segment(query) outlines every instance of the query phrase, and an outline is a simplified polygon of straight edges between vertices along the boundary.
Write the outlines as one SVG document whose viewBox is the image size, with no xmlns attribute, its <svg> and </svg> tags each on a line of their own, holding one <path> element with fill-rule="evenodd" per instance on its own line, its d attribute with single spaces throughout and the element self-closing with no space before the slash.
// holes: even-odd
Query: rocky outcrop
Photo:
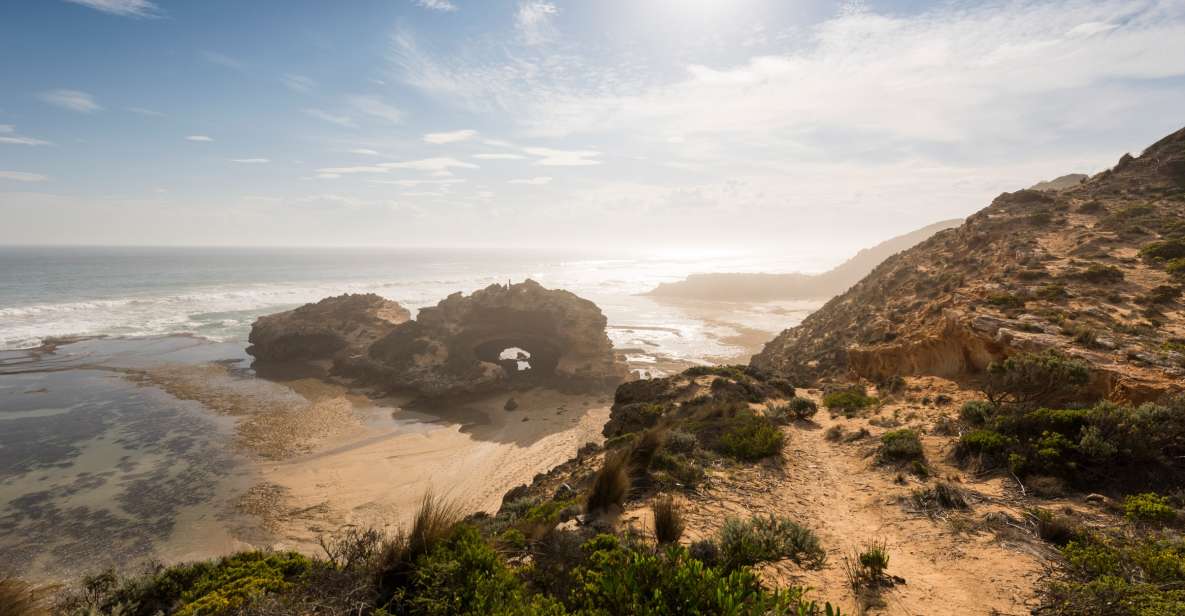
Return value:
<svg viewBox="0 0 1185 616">
<path fill-rule="evenodd" d="M 347 294 L 332 297 L 285 312 L 261 317 L 253 324 L 247 350 L 257 361 L 274 362 L 329 360 L 365 353 L 372 342 L 389 334 L 396 326 L 409 320 L 410 312 L 397 303 L 374 294 Z"/>
<path fill-rule="evenodd" d="M 337 362 L 333 372 L 384 388 L 413 390 L 430 397 L 477 393 L 537 384 L 568 390 L 585 390 L 613 387 L 629 376 L 626 366 L 616 358 L 606 332 L 606 318 L 596 304 L 563 290 L 548 290 L 533 280 L 511 285 L 493 285 L 467 296 L 456 292 L 434 307 L 423 308 L 415 321 L 404 322 L 370 345 L 365 355 Z"/>
<path fill-rule="evenodd" d="M 1114 168 L 1052 193 L 1030 190 L 1004 193 L 958 228 L 940 232 L 913 248 L 894 255 L 853 286 L 796 326 L 775 337 L 751 362 L 755 368 L 804 384 L 822 377 L 861 377 L 876 381 L 895 375 L 974 376 L 996 359 L 1018 352 L 1051 349 L 1088 360 L 1094 368 L 1094 386 L 1111 399 L 1142 401 L 1185 386 L 1185 307 L 1178 292 L 1185 280 L 1166 260 L 1148 256 L 1147 247 L 1185 241 L 1185 138 L 1184 129 L 1152 145 L 1140 157 L 1124 156 Z"/>
</svg>

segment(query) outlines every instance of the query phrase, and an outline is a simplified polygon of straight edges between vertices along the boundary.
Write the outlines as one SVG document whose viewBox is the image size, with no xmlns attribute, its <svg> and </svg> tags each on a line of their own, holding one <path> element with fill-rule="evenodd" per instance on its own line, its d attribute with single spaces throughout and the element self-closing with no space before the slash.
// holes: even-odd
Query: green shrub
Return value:
<svg viewBox="0 0 1185 616">
<path fill-rule="evenodd" d="M 667 451 L 678 454 L 688 454 L 693 452 L 697 445 L 697 440 L 694 434 L 678 429 L 667 432 L 666 438 L 664 446 Z"/>
<path fill-rule="evenodd" d="M 842 412 L 846 414 L 855 412 L 873 405 L 877 404 L 877 398 L 866 395 L 863 391 L 852 389 L 846 389 L 826 394 L 823 398 L 823 403 L 828 409 Z"/>
<path fill-rule="evenodd" d="M 1166 523 L 1174 521 L 1177 516 L 1176 510 L 1170 504 L 1167 498 L 1154 493 L 1142 493 L 1126 496 L 1124 503 L 1124 509 L 1125 517 L 1130 521 L 1148 523 L 1154 522 L 1159 523 Z"/>
<path fill-rule="evenodd" d="M 975 430 L 961 435 L 955 451 L 956 456 L 963 461 L 973 456 L 981 456 L 990 460 L 1000 460 L 1010 445 L 1011 441 L 1008 437 L 991 430 Z"/>
<path fill-rule="evenodd" d="M 795 418 L 799 420 L 807 420 L 811 418 L 817 413 L 818 407 L 814 401 L 806 398 L 794 397 L 788 401 L 789 408 Z"/>
<path fill-rule="evenodd" d="M 811 613 L 818 608 L 804 599 L 805 591 L 796 587 L 775 591 L 764 590 L 756 574 L 747 569 L 724 571 L 708 566 L 691 556 L 686 548 L 672 545 L 657 554 L 624 545 L 616 536 L 601 535 L 585 543 L 586 562 L 572 574 L 576 582 L 568 605 L 574 612 L 593 614 L 723 614 L 750 615 Z"/>
<path fill-rule="evenodd" d="M 1074 272 L 1072 276 L 1078 279 L 1097 284 L 1112 284 L 1124 281 L 1125 276 L 1122 270 L 1113 266 L 1093 263 L 1087 269 Z"/>
<path fill-rule="evenodd" d="M 767 418 L 749 413 L 740 413 L 728 420 L 726 426 L 720 435 L 717 448 L 722 454 L 744 461 L 754 461 L 780 453 L 783 446 L 784 436 L 781 430 Z"/>
<path fill-rule="evenodd" d="M 917 433 L 910 429 L 899 429 L 884 433 L 881 438 L 881 444 L 878 454 L 878 460 L 883 463 L 900 463 L 924 460 L 924 450 Z"/>
<path fill-rule="evenodd" d="M 1082 388 L 1090 379 L 1090 367 L 1081 360 L 1069 358 L 1052 351 L 1041 353 L 1023 353 L 1011 356 L 1002 361 L 992 362 L 988 367 L 983 390 L 987 398 L 993 405 L 1012 404 L 1024 406 L 1044 404 L 1080 394 Z"/>
<path fill-rule="evenodd" d="M 435 544 L 431 550 L 418 559 L 409 585 L 398 593 L 391 605 L 398 606 L 395 612 L 429 616 L 444 616 L 458 614 L 562 614 L 563 607 L 553 599 L 538 595 L 528 596 L 525 585 L 504 563 L 493 548 L 484 540 L 476 529 L 468 525 L 460 525 L 453 530 L 451 536 Z"/>
<path fill-rule="evenodd" d="M 826 556 L 817 536 L 811 530 L 788 519 L 769 515 L 768 517 L 754 516 L 747 521 L 736 518 L 727 518 L 717 534 L 721 563 L 730 569 L 789 558 L 800 565 L 817 568 L 825 564 Z"/>
<path fill-rule="evenodd" d="M 1142 247 L 1139 253 L 1141 257 L 1151 260 L 1155 260 L 1170 261 L 1176 259 L 1185 258 L 1185 240 L 1177 239 L 1156 241 Z"/>
<path fill-rule="evenodd" d="M 657 482 L 663 484 L 675 483 L 674 487 L 694 487 L 703 481 L 705 477 L 705 471 L 695 458 L 682 454 L 677 454 L 660 451 L 655 457 L 651 465 Z"/>
<path fill-rule="evenodd" d="M 1006 310 L 1023 309 L 1026 303 L 1025 299 L 1015 294 L 1010 293 L 998 292 L 989 295 L 986 300 L 986 304 Z"/>
<path fill-rule="evenodd" d="M 1060 549 L 1066 562 L 1065 575 L 1046 583 L 1043 589 L 1045 612 L 1063 616 L 1082 614 L 1099 614 L 1129 616 L 1165 616 L 1185 613 L 1185 543 L 1178 537 L 1160 537 L 1155 534 L 1098 533 L 1087 535 L 1080 535 Z"/>
<path fill-rule="evenodd" d="M 995 408 L 990 402 L 983 400 L 973 400 L 965 403 L 961 408 L 959 414 L 961 420 L 972 426 L 980 426 L 985 424 L 995 413 Z"/>
<path fill-rule="evenodd" d="M 1169 274 L 1179 278 L 1185 278 L 1185 258 L 1179 258 L 1169 261 L 1166 265 L 1165 270 Z"/>
</svg>

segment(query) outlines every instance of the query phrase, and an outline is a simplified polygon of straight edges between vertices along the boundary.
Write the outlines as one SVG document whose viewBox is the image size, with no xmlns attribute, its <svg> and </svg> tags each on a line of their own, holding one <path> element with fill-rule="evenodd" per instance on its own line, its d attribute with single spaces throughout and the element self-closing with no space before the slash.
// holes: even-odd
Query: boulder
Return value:
<svg viewBox="0 0 1185 616">
<path fill-rule="evenodd" d="M 329 298 L 288 311 L 261 317 L 252 326 L 247 350 L 257 361 L 274 362 L 329 360 L 364 354 L 372 342 L 391 333 L 397 325 L 410 321 L 410 312 L 397 303 L 374 294 L 347 294 Z"/>
</svg>

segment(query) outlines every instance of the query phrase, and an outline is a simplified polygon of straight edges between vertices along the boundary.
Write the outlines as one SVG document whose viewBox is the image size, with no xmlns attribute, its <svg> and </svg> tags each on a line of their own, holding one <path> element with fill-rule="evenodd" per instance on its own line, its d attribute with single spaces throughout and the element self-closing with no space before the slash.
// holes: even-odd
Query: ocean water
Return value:
<svg viewBox="0 0 1185 616">
<path fill-rule="evenodd" d="M 729 323 L 774 332 L 794 323 L 812 306 L 721 307 L 706 315 L 701 307 L 660 303 L 638 295 L 663 282 L 678 280 L 692 272 L 821 270 L 827 264 L 800 257 L 758 258 L 747 256 L 634 256 L 524 252 L 508 248 L 502 250 L 210 248 L 0 247 L 0 349 L 34 348 L 49 336 L 141 336 L 186 333 L 222 342 L 244 342 L 256 317 L 342 293 L 372 292 L 398 301 L 414 312 L 457 291 L 468 293 L 491 284 L 533 278 L 549 288 L 566 288 L 599 304 L 609 319 L 614 345 L 631 351 L 648 349 L 667 357 L 698 361 L 740 354 L 726 343 Z M 654 360 L 652 353 L 638 352 L 632 357 L 640 363 Z"/>
</svg>

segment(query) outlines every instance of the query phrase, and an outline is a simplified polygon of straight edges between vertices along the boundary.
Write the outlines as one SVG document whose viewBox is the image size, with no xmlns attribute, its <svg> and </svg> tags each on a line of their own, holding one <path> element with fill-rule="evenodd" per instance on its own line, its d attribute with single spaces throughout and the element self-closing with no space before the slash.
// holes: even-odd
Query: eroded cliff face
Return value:
<svg viewBox="0 0 1185 616">
<path fill-rule="evenodd" d="M 614 387 L 629 375 L 625 364 L 617 359 L 606 333 L 606 318 L 596 304 L 563 290 L 546 289 L 533 280 L 511 285 L 493 285 L 467 296 L 457 292 L 432 307 L 422 309 L 416 320 L 402 323 L 371 341 L 363 353 L 336 356 L 332 373 L 381 388 L 411 390 L 432 397 L 477 393 L 537 384 L 567 390 L 588 390 Z"/>
<path fill-rule="evenodd" d="M 803 384 L 824 376 L 858 376 L 876 381 L 895 375 L 969 376 L 980 372 L 992 361 L 1017 352 L 1051 349 L 1088 359 L 1095 368 L 1095 386 L 1112 398 L 1139 401 L 1185 386 L 1185 316 L 1181 296 L 1185 262 L 1174 262 L 1176 247 L 1185 247 L 1185 133 L 1184 129 L 1154 144 L 1138 158 L 1125 155 L 1116 167 L 1062 191 L 1045 192 L 1026 190 L 1003 194 L 958 228 L 944 231 L 913 248 L 889 258 L 858 284 L 770 342 L 752 361 L 753 366 Z"/>
</svg>

